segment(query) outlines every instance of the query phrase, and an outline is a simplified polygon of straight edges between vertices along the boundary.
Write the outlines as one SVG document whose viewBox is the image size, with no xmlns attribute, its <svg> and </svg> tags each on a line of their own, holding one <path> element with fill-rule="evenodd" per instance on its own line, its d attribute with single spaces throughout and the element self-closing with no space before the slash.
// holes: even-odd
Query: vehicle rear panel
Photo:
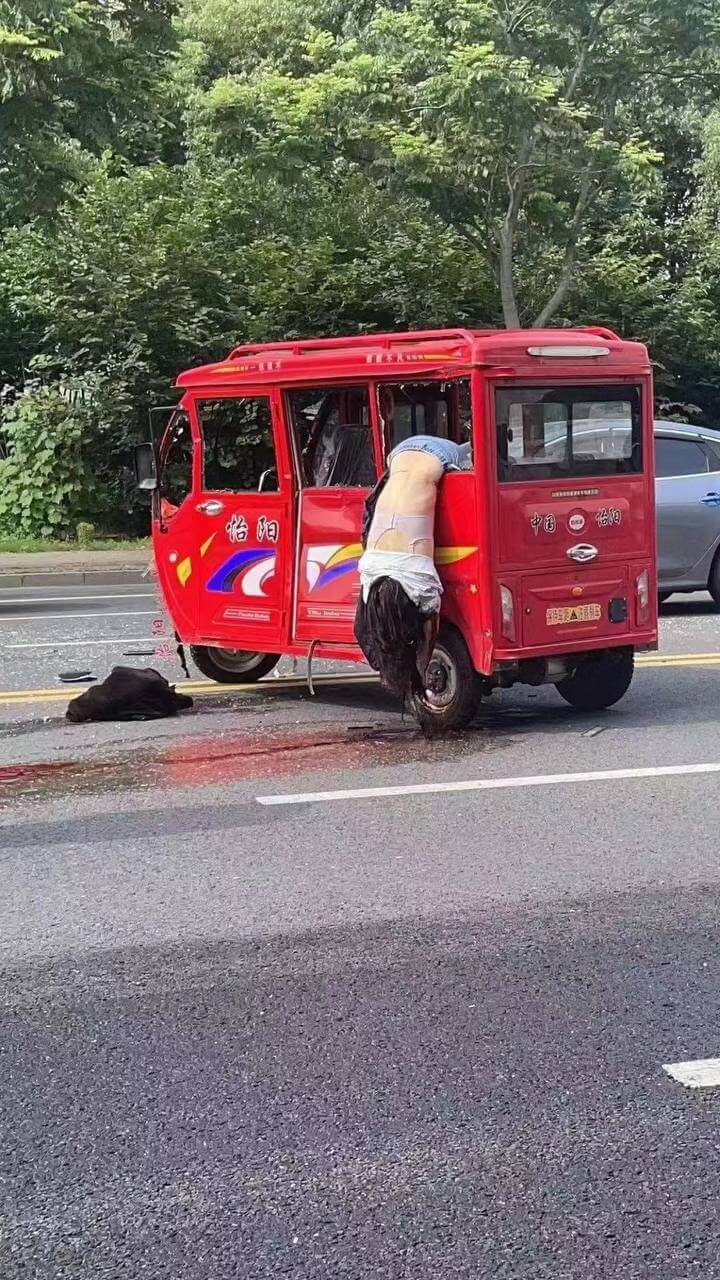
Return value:
<svg viewBox="0 0 720 1280">
<path fill-rule="evenodd" d="M 601 459 L 593 475 L 594 459 L 579 452 L 581 475 L 565 469 L 565 453 L 554 475 L 534 475 L 552 469 L 543 452 L 541 464 L 515 479 L 515 471 L 500 458 L 500 446 L 490 449 L 490 490 L 494 497 L 494 658 L 499 661 L 619 646 L 654 647 L 657 640 L 657 605 L 651 391 L 648 374 L 634 378 L 641 414 L 638 438 L 624 441 L 625 463 L 642 469 L 610 475 L 605 468 L 624 463 Z M 608 371 L 606 381 L 580 382 L 573 370 L 555 366 L 553 375 L 558 390 L 572 382 L 574 393 L 601 400 L 609 383 L 619 396 L 624 383 Z M 486 403 L 491 439 L 496 440 L 496 392 L 545 385 L 534 370 L 531 378 L 510 384 L 489 379 Z M 503 586 L 513 594 L 513 626 L 503 619 L 501 593 Z M 497 438 L 506 430 L 502 413 L 498 409 Z M 590 427 L 583 422 L 577 436 L 590 433 Z"/>
</svg>

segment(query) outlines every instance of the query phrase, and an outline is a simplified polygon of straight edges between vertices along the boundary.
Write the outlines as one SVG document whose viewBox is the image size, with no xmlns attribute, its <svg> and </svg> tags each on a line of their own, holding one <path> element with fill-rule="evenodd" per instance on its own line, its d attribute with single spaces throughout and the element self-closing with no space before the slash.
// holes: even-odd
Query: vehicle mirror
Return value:
<svg viewBox="0 0 720 1280">
<path fill-rule="evenodd" d="M 135 473 L 137 487 L 143 491 L 154 491 L 158 488 L 157 465 L 154 447 L 151 443 L 144 443 L 135 447 L 134 455 Z"/>
</svg>

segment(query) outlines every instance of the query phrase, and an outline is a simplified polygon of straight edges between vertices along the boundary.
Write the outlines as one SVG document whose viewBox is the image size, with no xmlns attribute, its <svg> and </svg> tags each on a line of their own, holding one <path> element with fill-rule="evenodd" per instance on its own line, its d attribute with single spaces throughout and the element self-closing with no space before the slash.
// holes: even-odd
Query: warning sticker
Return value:
<svg viewBox="0 0 720 1280">
<path fill-rule="evenodd" d="M 600 605 L 596 603 L 573 606 L 550 608 L 546 610 L 546 622 L 548 626 L 595 621 L 599 621 L 602 616 L 602 610 Z"/>
</svg>

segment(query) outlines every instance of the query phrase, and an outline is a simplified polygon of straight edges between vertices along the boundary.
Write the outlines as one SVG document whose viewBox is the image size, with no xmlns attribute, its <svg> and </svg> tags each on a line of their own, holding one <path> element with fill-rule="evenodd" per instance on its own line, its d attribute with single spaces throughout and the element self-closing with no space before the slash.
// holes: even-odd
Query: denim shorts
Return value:
<svg viewBox="0 0 720 1280">
<path fill-rule="evenodd" d="M 406 451 L 425 452 L 435 457 L 443 466 L 444 470 L 461 468 L 463 459 L 460 446 L 452 441 L 438 437 L 426 435 L 412 436 L 398 444 L 391 452 L 388 457 L 388 463 L 392 462 L 399 454 Z"/>
</svg>

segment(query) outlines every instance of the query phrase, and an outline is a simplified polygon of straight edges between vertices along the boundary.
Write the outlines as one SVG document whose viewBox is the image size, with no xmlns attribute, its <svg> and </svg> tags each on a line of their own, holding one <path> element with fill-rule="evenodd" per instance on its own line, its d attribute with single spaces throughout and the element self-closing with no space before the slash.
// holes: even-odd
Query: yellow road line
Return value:
<svg viewBox="0 0 720 1280">
<path fill-rule="evenodd" d="M 638 655 L 636 661 L 638 665 L 645 665 L 656 666 L 685 664 L 704 665 L 712 665 L 720 660 L 720 652 L 694 654 L 690 653 L 670 654 L 651 653 Z"/>
<path fill-rule="evenodd" d="M 258 683 L 217 684 L 213 682 L 177 682 L 178 691 L 190 694 L 194 697 L 220 696 L 224 694 L 241 694 L 250 695 L 279 693 L 294 688 L 302 689 L 308 687 L 305 677 L 284 677 L 277 679 L 263 680 Z M 66 701 L 92 687 L 84 684 L 41 689 L 0 691 L 0 705 L 21 705 L 31 703 Z M 720 652 L 715 653 L 662 655 L 658 654 L 638 655 L 637 667 L 711 667 L 720 665 Z M 374 683 L 378 677 L 364 673 L 319 674 L 312 678 L 315 685 L 347 683 Z"/>
<path fill-rule="evenodd" d="M 254 694 L 268 694 L 294 688 L 307 688 L 307 680 L 301 677 L 286 677 L 257 682 L 230 684 L 222 684 L 211 682 L 176 682 L 177 690 L 195 697 L 216 696 L 233 693 Z M 47 689 L 0 691 L 0 704 L 23 704 L 35 702 L 66 701 L 90 688 L 91 684 L 69 685 Z M 371 683 L 377 680 L 376 676 L 363 673 L 320 674 L 312 676 L 314 685 L 345 683 Z"/>
</svg>

